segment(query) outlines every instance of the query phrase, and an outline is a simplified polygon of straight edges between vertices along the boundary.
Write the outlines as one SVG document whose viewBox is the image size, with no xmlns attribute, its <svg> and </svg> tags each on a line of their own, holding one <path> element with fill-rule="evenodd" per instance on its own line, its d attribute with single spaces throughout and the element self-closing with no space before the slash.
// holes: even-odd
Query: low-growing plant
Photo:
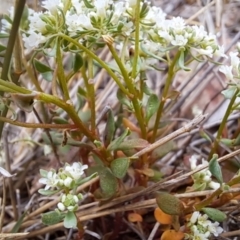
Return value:
<svg viewBox="0 0 240 240">
<path fill-rule="evenodd" d="M 21 4 L 2 20 L 3 27 L 0 38 L 9 38 L 8 46 L 0 45 L 0 51 L 4 57 L 0 82 L 0 136 L 5 122 L 22 127 L 47 129 L 42 136 L 45 145 L 51 145 L 56 155 L 58 146 L 75 146 L 81 150 L 81 163 L 67 163 L 59 159 L 58 169 L 40 170 L 42 177 L 38 182 L 45 184 L 45 188 L 39 190 L 39 194 L 48 195 L 58 194 L 59 202 L 56 209 L 43 214 L 42 222 L 49 225 L 64 221 L 65 228 L 77 228 L 82 231 L 81 219 L 76 216 L 79 202 L 83 200 L 82 194 L 77 192 L 77 188 L 91 179 L 99 177 L 99 181 L 89 190 L 96 201 L 107 202 L 117 197 L 127 194 L 126 179 L 133 171 L 134 179 L 133 186 L 148 187 L 150 181 L 161 181 L 163 173 L 155 165 L 161 157 L 174 149 L 173 138 L 189 131 L 204 119 L 202 115 L 181 130 L 166 136 L 170 109 L 177 101 L 181 93 L 173 89 L 173 81 L 178 72 L 183 71 L 191 73 L 190 63 L 194 62 L 198 63 L 207 62 L 218 65 L 220 57 L 227 58 L 223 48 L 218 44 L 216 36 L 207 32 L 203 26 L 189 25 L 180 17 L 167 18 L 161 8 L 151 5 L 149 1 L 135 0 L 118 1 L 102 0 L 47 0 L 40 3 L 44 11 L 35 11 Z M 164 232 L 164 239 L 169 239 L 173 236 L 189 239 L 209 239 L 210 235 L 218 236 L 223 230 L 218 223 L 226 218 L 219 210 L 206 207 L 213 204 L 217 197 L 221 198 L 218 207 L 226 203 L 222 195 L 239 181 L 239 174 L 225 184 L 217 155 L 220 143 L 232 147 L 239 146 L 239 134 L 235 139 L 222 138 L 228 118 L 233 111 L 238 110 L 239 104 L 235 101 L 239 95 L 239 86 L 238 82 L 240 73 L 238 52 L 230 52 L 231 66 L 220 65 L 219 71 L 225 74 L 229 82 L 228 88 L 222 92 L 230 102 L 212 145 L 208 160 L 203 159 L 199 166 L 197 156 L 193 155 L 189 160 L 192 172 L 188 176 L 192 176 L 193 184 L 187 188 L 186 192 L 202 191 L 212 189 L 216 190 L 205 199 L 190 205 L 183 204 L 178 198 L 169 193 L 157 193 L 156 201 L 163 214 L 158 217 L 156 212 L 156 218 L 164 222 L 166 217 L 175 230 Z M 117 108 L 111 107 L 111 99 L 98 106 L 96 75 L 104 70 L 106 74 L 106 83 L 112 81 L 118 87 L 114 93 L 119 103 Z M 162 72 L 166 73 L 163 79 L 153 80 L 164 83 L 160 94 L 149 86 L 148 71 Z M 41 123 L 19 122 L 16 117 L 17 108 L 29 113 L 33 111 Z M 192 213 L 185 227 L 180 229 L 180 219 L 187 216 Z M 100 51 L 107 51 L 112 55 L 109 61 L 100 56 Z M 20 78 L 23 72 L 27 73 L 28 79 Z M 70 87 L 77 84 L 73 96 Z M 212 139 L 204 132 L 203 136 L 208 140 Z M 47 83 L 49 87 L 48 91 L 43 87 Z M 109 90 L 104 87 L 101 91 Z M 204 211 L 204 216 L 199 211 Z"/>
</svg>

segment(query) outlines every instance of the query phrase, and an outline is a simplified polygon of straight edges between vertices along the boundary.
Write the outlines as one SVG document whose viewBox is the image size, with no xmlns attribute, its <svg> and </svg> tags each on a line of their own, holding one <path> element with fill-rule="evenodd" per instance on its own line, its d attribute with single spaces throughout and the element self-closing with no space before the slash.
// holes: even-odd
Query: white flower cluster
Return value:
<svg viewBox="0 0 240 240">
<path fill-rule="evenodd" d="M 211 172 L 207 169 L 204 169 L 192 175 L 192 178 L 194 182 L 193 187 L 194 190 L 203 190 L 207 188 L 216 189 L 220 188 L 220 184 L 212 180 L 212 176 Z M 189 160 L 191 168 L 191 170 L 195 170 L 203 167 L 207 167 L 209 164 L 207 160 L 202 159 L 202 163 L 197 165 L 197 162 L 198 160 L 196 155 L 193 155 Z"/>
<path fill-rule="evenodd" d="M 108 0 L 46 0 L 42 2 L 42 6 L 46 11 L 37 13 L 29 9 L 29 28 L 23 32 L 23 36 L 24 44 L 26 49 L 31 50 L 40 47 L 51 39 L 52 36 L 61 33 L 67 34 L 89 47 L 100 47 L 104 45 L 102 35 L 109 35 L 114 38 L 116 43 L 124 42 L 124 39 L 128 39 L 129 48 L 134 46 L 135 23 L 136 0 L 120 0 L 118 1 Z M 194 57 L 201 58 L 201 56 L 213 57 L 215 55 L 225 56 L 223 52 L 223 48 L 218 45 L 215 35 L 209 34 L 205 31 L 203 26 L 194 26 L 186 25 L 185 21 L 181 18 L 177 17 L 170 19 L 166 19 L 166 15 L 161 8 L 154 6 L 150 6 L 150 0 L 143 0 L 140 6 L 140 44 L 144 53 L 142 57 L 146 59 L 154 59 L 161 56 L 165 53 L 173 48 L 181 48 L 184 50 L 188 49 Z M 147 64 L 153 64 L 155 61 L 151 61 Z"/>
<path fill-rule="evenodd" d="M 88 168 L 88 166 L 87 165 L 83 165 L 79 162 L 75 162 L 71 165 L 67 164 L 66 163 L 64 167 L 59 169 L 58 173 L 57 174 L 55 170 L 50 170 L 49 172 L 42 170 L 40 172 L 43 177 L 39 179 L 39 182 L 45 185 L 46 185 L 44 191 L 46 191 L 50 189 L 54 190 L 56 189 L 60 191 L 62 190 L 64 192 L 61 196 L 59 203 L 57 205 L 59 210 L 62 211 L 68 210 L 69 211 L 76 211 L 78 206 L 78 202 L 82 199 L 82 194 L 75 195 L 75 190 L 77 186 L 78 186 L 84 174 L 84 170 Z"/>
<path fill-rule="evenodd" d="M 238 56 L 239 53 L 237 52 L 230 52 L 229 54 L 230 56 L 231 64 L 230 66 L 224 65 L 220 66 L 219 71 L 221 72 L 226 76 L 227 80 L 232 81 L 230 82 L 235 82 L 234 78 L 235 79 L 239 79 L 240 75 L 240 64 L 240 60 Z"/>
<path fill-rule="evenodd" d="M 45 190 L 47 190 L 51 188 L 60 189 L 65 189 L 67 188 L 72 189 L 82 177 L 84 173 L 84 170 L 88 168 L 88 166 L 86 165 L 82 165 L 82 164 L 78 162 L 74 162 L 71 166 L 69 164 L 65 164 L 64 168 L 61 168 L 57 174 L 55 170 L 50 170 L 49 172 L 45 171 L 41 171 L 43 178 L 39 178 L 39 182 L 45 185 Z"/>
<path fill-rule="evenodd" d="M 57 205 L 59 210 L 62 211 L 68 210 L 69 211 L 76 211 L 78 207 L 78 203 L 82 198 L 82 194 L 75 195 L 73 194 L 63 194 L 60 201 Z"/>
<path fill-rule="evenodd" d="M 213 235 L 216 237 L 223 232 L 223 229 L 220 227 L 218 222 L 214 222 L 214 224 L 212 221 L 208 220 L 208 216 L 205 214 L 203 215 L 199 212 L 197 211 L 192 214 L 188 227 L 190 228 L 191 233 L 186 235 L 185 239 L 196 240 L 206 240 L 210 239 L 210 236 Z"/>
</svg>

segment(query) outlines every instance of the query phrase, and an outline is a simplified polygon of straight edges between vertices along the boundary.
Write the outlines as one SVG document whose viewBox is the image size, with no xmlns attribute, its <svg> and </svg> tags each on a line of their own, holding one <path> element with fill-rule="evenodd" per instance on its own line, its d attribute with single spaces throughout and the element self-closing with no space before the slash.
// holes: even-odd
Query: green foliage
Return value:
<svg viewBox="0 0 240 240">
<path fill-rule="evenodd" d="M 76 228 L 77 226 L 77 220 L 76 216 L 72 211 L 68 211 L 65 216 L 64 219 L 64 227 L 67 228 Z"/>
<path fill-rule="evenodd" d="M 171 215 L 182 215 L 184 210 L 184 207 L 181 201 L 176 197 L 168 193 L 158 193 L 156 197 L 156 201 L 159 208 L 165 213 Z"/>
<path fill-rule="evenodd" d="M 224 222 L 222 221 L 226 220 L 227 216 L 226 214 L 219 210 L 218 209 L 206 207 L 207 208 L 203 208 L 202 211 L 207 214 L 210 219 L 214 221 L 220 222 Z"/>
<path fill-rule="evenodd" d="M 112 111 L 111 108 L 108 112 L 107 118 L 107 122 L 105 127 L 104 136 L 104 144 L 107 148 L 108 146 L 111 142 L 114 136 L 115 130 L 115 125 L 114 116 Z"/>
<path fill-rule="evenodd" d="M 116 158 L 118 159 L 114 159 L 111 163 L 110 167 L 114 176 L 120 179 L 124 177 L 126 175 L 129 165 L 130 161 L 129 158 Z"/>
<path fill-rule="evenodd" d="M 58 223 L 63 220 L 64 216 L 65 215 L 57 211 L 49 211 L 51 212 L 44 213 L 42 216 L 42 220 L 43 224 L 48 225 L 52 225 Z"/>
<path fill-rule="evenodd" d="M 128 129 L 126 129 L 122 134 L 122 135 L 111 142 L 107 148 L 108 152 L 109 151 L 117 150 L 122 142 L 123 142 L 126 137 L 130 134 L 130 130 Z"/>
<path fill-rule="evenodd" d="M 151 94 L 149 97 L 146 107 L 146 120 L 147 124 L 150 119 L 156 112 L 159 106 L 159 100 L 156 94 Z"/>
<path fill-rule="evenodd" d="M 118 183 L 116 178 L 113 174 L 109 168 L 102 167 L 102 168 L 98 170 L 99 177 L 100 179 L 100 183 L 101 193 L 103 198 L 109 198 L 113 197 L 116 193 L 118 188 Z"/>
<path fill-rule="evenodd" d="M 209 169 L 212 174 L 218 181 L 218 182 L 222 184 L 223 182 L 223 180 L 221 168 L 217 160 L 218 159 L 218 155 L 216 154 L 214 154 L 212 159 L 210 160 L 209 165 Z"/>
<path fill-rule="evenodd" d="M 33 63 L 37 71 L 42 74 L 43 78 L 48 81 L 52 81 L 53 76 L 52 73 L 53 70 L 48 66 L 42 63 L 36 59 L 34 59 Z"/>
</svg>

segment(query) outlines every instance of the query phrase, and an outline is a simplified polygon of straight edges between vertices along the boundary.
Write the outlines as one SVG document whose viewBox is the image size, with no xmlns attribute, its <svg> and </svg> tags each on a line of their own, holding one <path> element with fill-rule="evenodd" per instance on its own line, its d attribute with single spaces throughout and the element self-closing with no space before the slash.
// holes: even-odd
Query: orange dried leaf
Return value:
<svg viewBox="0 0 240 240">
<path fill-rule="evenodd" d="M 162 235 L 160 240 L 180 240 L 184 239 L 184 233 L 182 232 L 177 232 L 174 230 L 166 230 Z"/>
<path fill-rule="evenodd" d="M 156 208 L 154 212 L 155 219 L 158 220 L 156 221 L 162 224 L 171 224 L 172 222 L 172 216 L 163 212 L 160 208 Z"/>
<path fill-rule="evenodd" d="M 142 222 L 143 220 L 142 216 L 140 214 L 136 213 L 129 213 L 128 216 L 128 221 L 133 222 Z"/>
</svg>

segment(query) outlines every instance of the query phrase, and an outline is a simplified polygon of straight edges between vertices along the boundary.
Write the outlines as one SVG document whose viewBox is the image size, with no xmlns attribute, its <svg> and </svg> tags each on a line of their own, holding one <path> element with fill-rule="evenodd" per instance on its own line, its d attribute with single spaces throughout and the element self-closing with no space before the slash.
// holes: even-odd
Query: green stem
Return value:
<svg viewBox="0 0 240 240">
<path fill-rule="evenodd" d="M 94 134 L 96 127 L 96 119 L 95 102 L 95 94 L 94 85 L 91 83 L 89 83 L 89 80 L 93 79 L 93 65 L 92 67 L 93 61 L 92 63 L 91 57 L 88 61 L 88 68 L 89 78 L 86 74 L 86 70 L 85 65 L 82 66 L 81 71 L 84 82 L 88 93 L 89 100 L 90 104 L 89 102 L 91 113 L 91 130 Z"/>
<path fill-rule="evenodd" d="M 97 140 L 95 137 L 88 129 L 83 123 L 76 112 L 73 106 L 70 104 L 54 96 L 40 92 L 36 92 L 37 95 L 36 98 L 37 99 L 46 103 L 49 103 L 54 104 L 58 106 L 67 112 L 69 116 L 77 127 L 81 130 L 80 131 L 92 141 Z"/>
<path fill-rule="evenodd" d="M 232 108 L 235 102 L 239 92 L 237 89 L 234 94 L 229 103 L 228 107 L 222 120 L 218 130 L 217 135 L 214 142 L 213 146 L 209 155 L 208 160 L 210 160 L 211 159 L 213 154 L 217 152 L 217 150 L 219 143 L 220 140 L 225 126 L 227 122 L 227 120 L 232 111 Z"/>
<path fill-rule="evenodd" d="M 33 92 L 25 88 L 18 86 L 15 84 L 11 82 L 3 81 L 5 80 L 0 79 L 0 92 L 2 88 L 3 89 L 6 89 L 6 92 L 17 93 L 26 94 L 30 94 Z"/>
<path fill-rule="evenodd" d="M 91 141 L 97 140 L 93 134 L 88 130 L 79 117 L 74 108 L 72 105 L 62 100 L 57 97 L 41 92 L 31 91 L 22 87 L 17 86 L 13 83 L 4 81 L 0 79 L 0 87 L 1 89 L 1 85 L 9 92 L 15 93 L 28 94 L 35 94 L 34 98 L 49 104 L 54 104 L 59 107 L 66 111 L 76 126 L 77 127 L 81 130 L 84 135 L 88 137 Z"/>
<path fill-rule="evenodd" d="M 70 99 L 69 92 L 67 86 L 67 84 L 66 79 L 62 62 L 63 62 L 62 57 L 61 49 L 61 45 L 60 44 L 61 41 L 58 37 L 57 42 L 57 51 L 56 56 L 57 70 L 57 74 L 60 85 L 63 93 L 63 97 L 65 101 L 68 101 Z"/>
<path fill-rule="evenodd" d="M 3 65 L 2 68 L 1 79 L 7 80 L 8 78 L 8 72 L 9 72 L 12 55 L 15 43 L 15 39 L 17 38 L 19 26 L 21 21 L 21 17 L 23 12 L 26 0 L 18 0 L 15 9 L 15 13 L 13 21 L 12 26 L 9 37 L 6 51 L 4 57 Z M 1 116 L 4 117 L 7 115 L 8 109 L 7 107 L 4 107 L 3 111 L 1 112 Z M 4 125 L 4 122 L 0 122 L 0 138 L 1 138 Z M 0 96 L 3 96 L 4 92 L 0 91 Z"/>
<path fill-rule="evenodd" d="M 218 196 L 224 192 L 220 187 L 219 189 L 218 189 L 210 196 L 194 206 L 195 210 L 198 211 L 202 209 L 202 208 L 211 204 L 212 203 L 213 203 L 214 198 Z M 232 186 L 238 184 L 239 184 L 240 178 L 240 176 L 238 176 L 230 180 L 227 184 L 227 185 L 231 187 Z"/>
<path fill-rule="evenodd" d="M 136 117 L 138 121 L 141 130 L 142 136 L 142 137 L 146 139 L 147 134 L 144 120 L 140 105 L 139 106 L 138 98 L 138 94 L 134 86 L 133 81 L 129 78 L 128 73 L 121 60 L 118 56 L 117 52 L 115 50 L 112 45 L 107 43 L 108 47 L 122 74 L 124 80 L 129 90 L 129 92 L 134 96 L 130 98 L 132 101 L 135 112 Z"/>
<path fill-rule="evenodd" d="M 157 111 L 157 114 L 154 126 L 153 131 L 151 142 L 154 142 L 156 138 L 158 128 L 161 117 L 162 116 L 165 103 L 165 102 L 167 98 L 168 92 L 171 85 L 174 77 L 175 75 L 175 70 L 174 70 L 176 63 L 180 56 L 181 52 L 182 51 L 178 51 L 178 52 L 170 65 L 168 70 L 167 77 L 164 89 L 162 95 L 160 104 Z"/>
<path fill-rule="evenodd" d="M 134 55 L 132 69 L 132 75 L 131 73 L 132 79 L 135 79 L 137 75 L 137 69 L 139 53 L 139 44 L 140 26 L 140 4 L 141 0 L 137 0 L 137 2 L 135 12 L 135 44 Z"/>
<path fill-rule="evenodd" d="M 82 50 L 89 56 L 100 64 L 108 73 L 114 80 L 118 85 L 121 90 L 128 96 L 130 97 L 130 94 L 126 89 L 118 78 L 114 73 L 108 66 L 108 65 L 92 52 L 92 51 L 85 47 L 77 41 L 66 35 L 62 33 L 59 33 L 58 36 L 60 36 L 67 41 L 72 43 L 80 49 Z"/>
</svg>

